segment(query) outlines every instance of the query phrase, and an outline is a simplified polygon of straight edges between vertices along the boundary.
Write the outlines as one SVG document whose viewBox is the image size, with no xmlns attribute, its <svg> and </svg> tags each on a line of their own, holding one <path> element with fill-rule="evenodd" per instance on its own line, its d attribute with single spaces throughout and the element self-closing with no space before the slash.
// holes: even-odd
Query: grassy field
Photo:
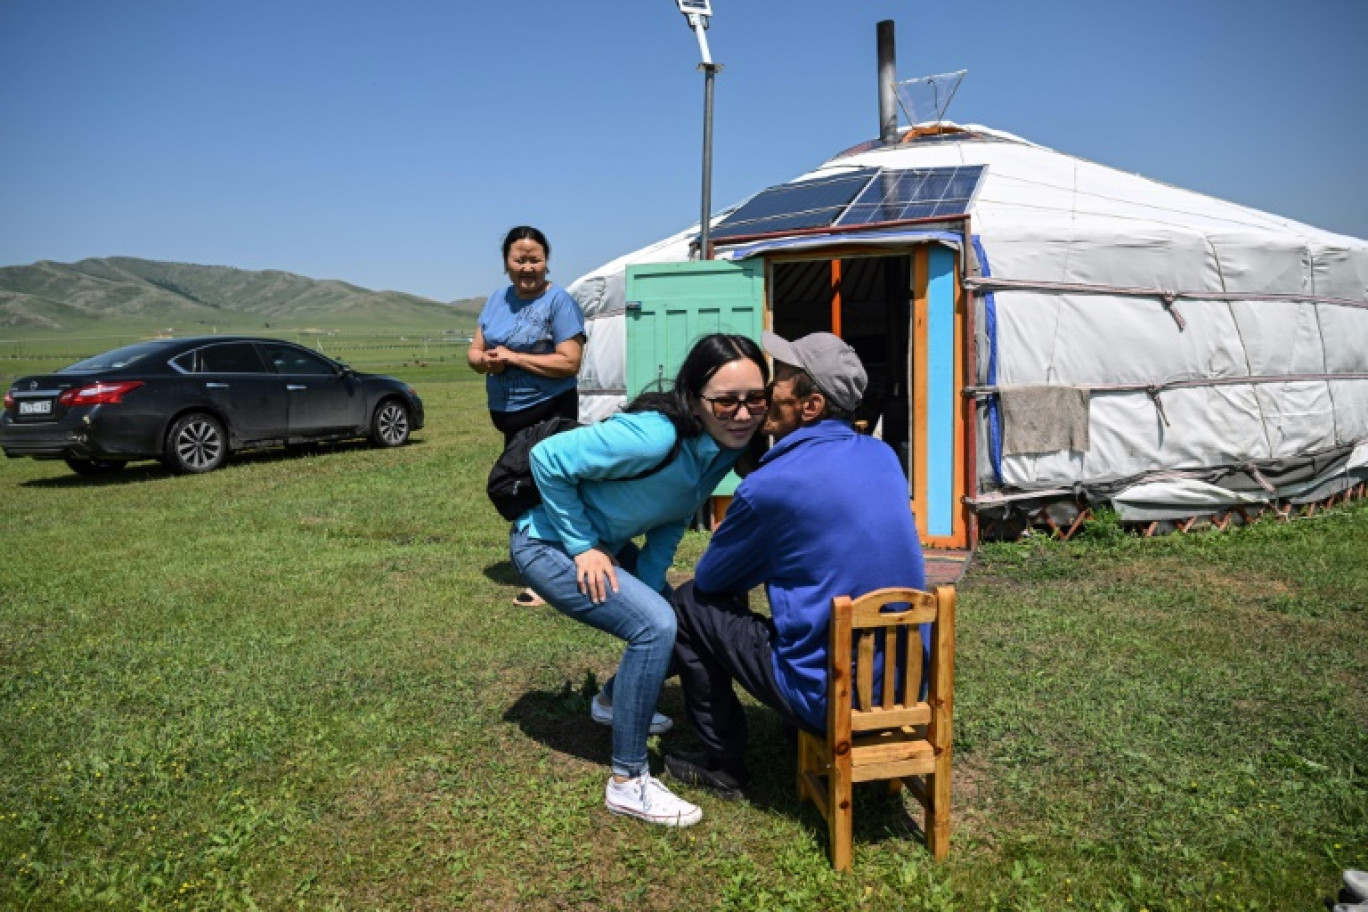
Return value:
<svg viewBox="0 0 1368 912">
<path fill-rule="evenodd" d="M 205 477 L 174 477 L 150 462 L 103 481 L 75 477 L 62 463 L 0 459 L 0 732 L 0 909 L 491 909 L 1002 910 L 1322 909 L 1344 866 L 1368 866 L 1368 561 L 1368 504 L 1230 533 L 1136 540 L 1103 521 L 1069 545 L 1037 540 L 984 548 L 960 589 L 956 706 L 955 814 L 950 861 L 933 864 L 901 799 L 857 791 L 855 873 L 831 872 L 819 816 L 794 798 L 794 749 L 766 711 L 753 710 L 751 764 L 759 781 L 750 800 L 732 805 L 683 789 L 706 810 L 702 824 L 678 833 L 610 816 L 601 806 L 610 735 L 587 720 L 588 699 L 621 652 L 613 640 L 543 608 L 516 607 L 504 525 L 483 498 L 483 477 L 498 448 L 478 383 L 452 348 L 441 360 L 413 345 L 402 351 L 336 352 L 363 369 L 387 369 L 414 383 L 426 401 L 429 425 L 408 448 L 323 447 L 304 455 L 252 453 Z M 686 573 L 707 541 L 690 532 L 675 569 Z M 0 364 L 11 375 L 48 364 L 28 355 Z M 669 683 L 661 709 L 679 714 L 679 691 Z M 686 726 L 662 743 L 691 746 Z"/>
</svg>

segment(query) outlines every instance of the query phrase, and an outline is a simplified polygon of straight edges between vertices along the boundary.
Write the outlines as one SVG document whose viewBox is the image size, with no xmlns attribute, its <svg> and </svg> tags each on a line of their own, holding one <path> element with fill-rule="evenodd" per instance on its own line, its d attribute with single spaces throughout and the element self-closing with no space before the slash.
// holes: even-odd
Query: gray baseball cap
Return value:
<svg viewBox="0 0 1368 912">
<path fill-rule="evenodd" d="M 766 330 L 762 335 L 763 349 L 776 360 L 802 369 L 812 378 L 818 388 L 834 406 L 852 412 L 860 403 L 867 385 L 867 375 L 855 350 L 838 337 L 826 332 L 813 333 L 790 342 Z"/>
</svg>

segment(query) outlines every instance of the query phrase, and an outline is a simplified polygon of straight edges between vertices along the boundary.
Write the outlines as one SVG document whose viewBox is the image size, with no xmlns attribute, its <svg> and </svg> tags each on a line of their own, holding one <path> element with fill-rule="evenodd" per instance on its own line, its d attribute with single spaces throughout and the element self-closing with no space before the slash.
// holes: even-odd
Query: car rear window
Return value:
<svg viewBox="0 0 1368 912">
<path fill-rule="evenodd" d="M 166 346 L 162 342 L 142 342 L 112 350 L 86 359 L 60 369 L 57 373 L 102 371 L 123 368 L 148 360 L 163 351 Z"/>
</svg>

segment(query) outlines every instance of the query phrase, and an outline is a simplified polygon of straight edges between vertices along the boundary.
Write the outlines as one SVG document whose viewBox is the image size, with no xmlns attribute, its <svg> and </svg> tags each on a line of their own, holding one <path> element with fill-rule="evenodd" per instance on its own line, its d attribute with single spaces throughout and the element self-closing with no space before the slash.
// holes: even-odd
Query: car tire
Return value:
<svg viewBox="0 0 1368 912">
<path fill-rule="evenodd" d="M 376 447 L 396 447 L 404 445 L 409 441 L 411 430 L 411 421 L 409 408 L 401 400 L 390 398 L 382 401 L 376 408 L 370 424 L 369 440 Z"/>
<path fill-rule="evenodd" d="M 124 469 L 126 462 L 119 460 L 90 459 L 74 458 L 65 459 L 66 464 L 74 472 L 83 476 L 98 476 L 110 474 Z"/>
<path fill-rule="evenodd" d="M 206 413 L 190 413 L 179 418 L 172 425 L 166 438 L 163 462 L 175 474 L 200 474 L 214 470 L 222 465 L 228 453 L 227 436 L 223 424 L 216 418 Z"/>
</svg>

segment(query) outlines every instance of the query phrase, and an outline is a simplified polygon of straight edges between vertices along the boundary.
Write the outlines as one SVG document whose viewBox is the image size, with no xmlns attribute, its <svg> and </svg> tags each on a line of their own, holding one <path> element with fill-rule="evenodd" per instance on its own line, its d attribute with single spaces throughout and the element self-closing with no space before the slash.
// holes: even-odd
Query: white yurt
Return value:
<svg viewBox="0 0 1368 912">
<path fill-rule="evenodd" d="M 712 220 L 709 251 L 698 250 L 698 226 L 614 260 L 569 286 L 588 318 L 589 342 L 581 375 L 582 415 L 601 419 L 651 382 L 670 377 L 683 351 L 704 331 L 775 332 L 788 338 L 819 330 L 835 332 L 860 351 L 871 379 L 856 425 L 893 446 L 907 467 L 910 503 L 927 544 L 957 548 L 1043 522 L 1064 526 L 1102 505 L 1115 509 L 1124 522 L 1180 524 L 1191 517 L 1227 517 L 1361 493 L 1368 474 L 1368 243 L 1081 159 L 988 127 L 937 122 L 848 150 L 792 181 L 765 189 Z"/>
</svg>

